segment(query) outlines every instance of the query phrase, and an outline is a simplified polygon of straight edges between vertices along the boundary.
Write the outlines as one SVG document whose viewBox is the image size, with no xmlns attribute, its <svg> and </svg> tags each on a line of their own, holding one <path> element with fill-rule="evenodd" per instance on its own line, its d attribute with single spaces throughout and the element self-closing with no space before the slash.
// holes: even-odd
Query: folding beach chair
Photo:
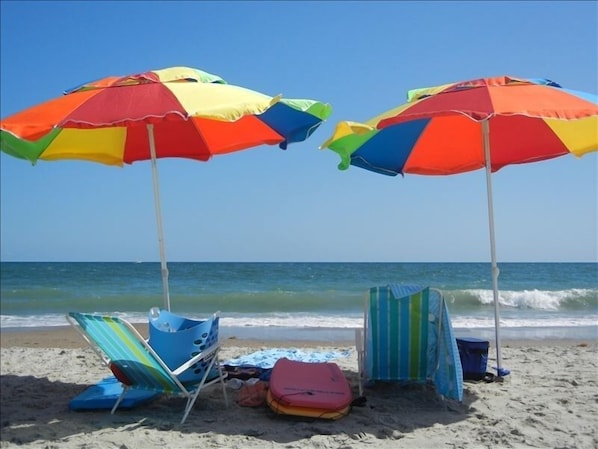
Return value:
<svg viewBox="0 0 598 449">
<path fill-rule="evenodd" d="M 447 306 L 440 290 L 414 285 L 389 284 L 381 287 L 374 287 L 369 290 L 366 300 L 364 314 L 364 329 L 357 329 L 356 335 L 359 375 L 359 392 L 362 396 L 364 384 L 372 384 L 376 381 L 414 383 L 434 382 L 438 394 L 461 401 L 463 396 L 463 377 L 459 353 L 453 333 Z"/>
<path fill-rule="evenodd" d="M 128 390 L 135 389 L 157 392 L 186 397 L 187 401 L 181 423 L 184 423 L 202 388 L 220 381 L 226 405 L 228 405 L 223 375 L 218 358 L 220 347 L 217 341 L 202 351 L 197 353 L 175 369 L 170 369 L 167 364 L 130 323 L 119 317 L 70 312 L 66 318 L 80 333 L 123 385 L 123 391 L 112 409 L 111 414 L 115 412 Z M 190 370 L 195 373 L 195 377 L 182 379 L 183 375 L 189 375 Z M 209 378 L 210 373 L 214 373 L 213 368 L 217 374 L 215 378 Z"/>
</svg>

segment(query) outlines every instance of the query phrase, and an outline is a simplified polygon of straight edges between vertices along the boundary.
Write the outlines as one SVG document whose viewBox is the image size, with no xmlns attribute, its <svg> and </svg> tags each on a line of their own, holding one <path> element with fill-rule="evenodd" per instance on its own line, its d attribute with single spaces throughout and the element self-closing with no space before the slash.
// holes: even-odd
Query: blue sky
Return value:
<svg viewBox="0 0 598 449">
<path fill-rule="evenodd" d="M 598 9 L 596 2 L 424 2 L 209 2 L 98 2 L 0 2 L 0 104 L 2 117 L 62 94 L 63 90 L 93 79 L 174 66 L 192 66 L 221 76 L 229 82 L 271 95 L 315 99 L 332 103 L 333 115 L 307 141 L 290 146 L 286 151 L 266 146 L 214 158 L 206 163 L 184 160 L 158 161 L 167 260 L 181 261 L 488 261 L 490 257 L 485 172 L 442 177 L 418 176 L 386 177 L 353 167 L 339 172 L 337 154 L 319 148 L 340 120 L 363 121 L 404 102 L 409 89 L 474 78 L 503 75 L 549 78 L 568 88 L 598 93 Z M 159 257 L 150 164 L 142 161 L 120 169 L 87 162 L 41 162 L 35 166 L 1 153 L 0 158 L 1 261 L 158 261 Z M 497 261 L 598 261 L 598 160 L 595 152 L 580 159 L 568 156 L 540 163 L 506 167 L 493 176 Z"/>
</svg>

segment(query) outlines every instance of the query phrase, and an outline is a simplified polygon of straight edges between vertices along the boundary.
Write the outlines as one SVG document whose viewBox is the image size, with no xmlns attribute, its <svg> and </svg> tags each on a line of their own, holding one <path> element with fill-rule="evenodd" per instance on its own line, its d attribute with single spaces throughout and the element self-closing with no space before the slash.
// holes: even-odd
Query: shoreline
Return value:
<svg viewBox="0 0 598 449">
<path fill-rule="evenodd" d="M 303 347 L 336 345 L 355 346 L 355 329 L 306 328 L 292 329 L 284 328 L 256 327 L 238 328 L 220 327 L 220 339 L 223 347 L 228 345 L 263 346 L 270 346 L 275 342 L 286 347 L 295 346 Z M 598 341 L 598 326 L 596 327 L 551 329 L 543 328 L 501 328 L 501 347 L 542 346 L 559 346 L 594 342 Z M 68 325 L 62 326 L 4 328 L 0 329 L 0 347 L 41 347 L 84 348 L 88 345 L 75 329 Z M 475 337 L 486 340 L 493 346 L 495 339 L 494 329 L 454 329 L 455 338 Z M 147 339 L 148 324 L 132 323 L 137 330 Z"/>
<path fill-rule="evenodd" d="M 33 328 L 21 328 L 1 329 L 0 334 L 0 348 L 20 347 L 27 348 L 52 348 L 71 349 L 88 348 L 88 344 L 78 332 L 72 326 L 57 326 L 55 327 Z M 279 340 L 255 332 L 256 336 L 247 336 L 241 337 L 234 334 L 228 334 L 220 329 L 220 340 L 223 347 L 237 346 L 252 347 L 269 347 L 276 343 L 285 347 L 345 346 L 354 346 L 355 341 L 350 339 L 292 339 L 285 339 Z M 148 335 L 148 326 L 141 324 L 132 324 L 145 339 Z"/>
<path fill-rule="evenodd" d="M 234 329 L 220 328 L 220 339 L 222 347 L 238 346 L 255 347 L 270 347 L 274 345 L 282 347 L 292 347 L 355 346 L 354 330 L 345 329 L 342 333 L 337 330 L 321 329 L 314 330 L 306 329 L 294 330 L 281 338 L 281 334 L 285 334 L 285 330 L 280 329 L 276 331 L 264 332 L 260 329 L 253 328 L 245 329 Z M 0 347 L 5 348 L 15 347 L 72 349 L 90 347 L 87 343 L 72 326 L 65 326 L 30 328 L 9 328 L 0 330 Z M 562 338 L 551 337 L 533 338 L 522 334 L 520 338 L 501 338 L 501 348 L 512 347 L 516 348 L 534 346 L 574 346 L 584 344 L 590 345 L 598 343 L 598 338 L 594 329 L 588 339 L 569 333 Z M 494 332 L 479 333 L 473 330 L 467 333 L 454 331 L 456 338 L 469 337 L 475 337 L 485 339 L 490 342 L 490 347 L 494 347 Z M 132 324 L 146 339 L 148 334 L 148 328 L 146 324 Z"/>
</svg>

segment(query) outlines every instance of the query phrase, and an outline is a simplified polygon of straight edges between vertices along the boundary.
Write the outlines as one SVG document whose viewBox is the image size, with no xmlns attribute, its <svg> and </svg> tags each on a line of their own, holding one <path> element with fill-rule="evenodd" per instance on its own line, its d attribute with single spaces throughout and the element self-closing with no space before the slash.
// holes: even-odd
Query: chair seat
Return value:
<svg viewBox="0 0 598 449">
<path fill-rule="evenodd" d="M 109 376 L 92 385 L 76 396 L 69 402 L 69 409 L 78 411 L 89 410 L 112 409 L 123 392 L 123 385 L 113 376 Z M 158 397 L 160 393 L 152 391 L 144 390 L 129 389 L 121 401 L 120 408 L 133 408 L 149 402 Z"/>
</svg>

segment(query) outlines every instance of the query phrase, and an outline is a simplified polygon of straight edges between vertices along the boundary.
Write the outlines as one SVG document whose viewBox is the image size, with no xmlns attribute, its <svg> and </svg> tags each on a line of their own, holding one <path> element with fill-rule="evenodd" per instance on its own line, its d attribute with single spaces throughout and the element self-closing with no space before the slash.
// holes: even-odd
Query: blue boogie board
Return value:
<svg viewBox="0 0 598 449">
<path fill-rule="evenodd" d="M 103 379 L 96 384 L 89 387 L 70 401 L 69 408 L 76 411 L 106 409 L 112 409 L 123 390 L 122 385 L 114 376 L 110 376 Z M 155 399 L 160 393 L 152 391 L 135 390 L 131 389 L 125 395 L 118 408 L 132 408 Z"/>
</svg>

